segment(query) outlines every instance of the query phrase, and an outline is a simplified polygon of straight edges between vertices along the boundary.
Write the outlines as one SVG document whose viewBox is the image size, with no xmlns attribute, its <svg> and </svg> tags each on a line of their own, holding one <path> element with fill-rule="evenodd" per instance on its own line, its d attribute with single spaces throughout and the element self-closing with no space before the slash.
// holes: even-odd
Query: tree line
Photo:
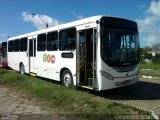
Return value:
<svg viewBox="0 0 160 120">
<path fill-rule="evenodd" d="M 153 63 L 156 63 L 160 64 L 160 44 L 156 44 L 152 46 L 145 46 L 144 48 L 140 48 L 141 62 L 145 62 L 145 60 L 148 60 Z"/>
</svg>

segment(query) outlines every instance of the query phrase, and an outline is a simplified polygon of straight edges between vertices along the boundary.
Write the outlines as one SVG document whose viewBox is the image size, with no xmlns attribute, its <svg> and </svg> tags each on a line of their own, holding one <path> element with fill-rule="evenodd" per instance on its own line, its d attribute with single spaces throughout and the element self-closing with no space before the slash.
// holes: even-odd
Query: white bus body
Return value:
<svg viewBox="0 0 160 120">
<path fill-rule="evenodd" d="M 90 89 L 94 89 L 98 91 L 120 87 L 132 84 L 138 82 L 139 66 L 139 49 L 138 34 L 137 25 L 134 21 L 126 20 L 121 18 L 100 16 L 96 16 L 87 18 L 73 22 L 53 27 L 30 33 L 14 37 L 8 39 L 8 62 L 9 66 L 13 69 L 21 72 L 21 74 L 27 73 L 51 79 L 62 82 L 65 86 L 69 86 L 70 84 Z M 113 41 L 117 41 L 116 45 Z"/>
</svg>

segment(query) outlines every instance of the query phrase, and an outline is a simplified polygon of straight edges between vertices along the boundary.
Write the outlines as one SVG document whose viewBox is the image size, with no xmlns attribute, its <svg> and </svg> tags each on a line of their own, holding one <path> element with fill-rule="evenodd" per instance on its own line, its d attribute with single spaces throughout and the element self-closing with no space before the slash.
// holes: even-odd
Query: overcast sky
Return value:
<svg viewBox="0 0 160 120">
<path fill-rule="evenodd" d="M 137 21 L 138 24 L 141 46 L 152 45 L 160 42 L 160 0 L 78 0 L 80 1 L 70 0 L 67 1 L 63 0 L 26 0 L 0 0 L 0 41 L 6 41 L 8 35 L 13 36 L 30 32 L 45 28 L 44 22 L 48 22 L 49 27 L 73 21 L 79 19 L 96 15 L 105 15 L 116 16 L 126 18 L 132 20 Z M 36 13 L 33 15 L 31 14 Z M 39 15 L 41 18 L 40 20 Z"/>
</svg>

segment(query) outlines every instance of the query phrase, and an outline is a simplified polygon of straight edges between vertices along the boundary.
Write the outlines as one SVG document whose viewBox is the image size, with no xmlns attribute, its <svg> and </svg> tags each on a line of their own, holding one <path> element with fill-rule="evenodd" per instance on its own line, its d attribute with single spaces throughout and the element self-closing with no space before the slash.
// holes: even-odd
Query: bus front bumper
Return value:
<svg viewBox="0 0 160 120">
<path fill-rule="evenodd" d="M 125 86 L 133 84 L 139 81 L 139 79 L 138 75 L 133 75 L 133 76 L 122 78 L 116 78 L 112 80 L 109 79 L 104 76 L 100 76 L 100 84 L 99 88 L 100 90 L 104 90 L 116 88 Z"/>
</svg>

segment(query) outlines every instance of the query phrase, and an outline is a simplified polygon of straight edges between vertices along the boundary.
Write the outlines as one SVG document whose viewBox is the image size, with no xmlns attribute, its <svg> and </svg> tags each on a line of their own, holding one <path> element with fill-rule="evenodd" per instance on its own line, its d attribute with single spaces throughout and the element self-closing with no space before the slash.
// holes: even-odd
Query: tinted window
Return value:
<svg viewBox="0 0 160 120">
<path fill-rule="evenodd" d="M 17 52 L 19 51 L 19 40 L 14 40 L 14 51 Z"/>
<path fill-rule="evenodd" d="M 137 32 L 137 23 L 132 21 L 121 18 L 107 17 L 103 17 L 100 22 L 101 27 L 105 29 L 121 29 L 130 30 L 134 32 Z"/>
<path fill-rule="evenodd" d="M 14 46 L 14 42 L 13 41 L 9 41 L 8 44 L 8 50 L 9 52 L 13 52 L 14 48 L 13 44 Z"/>
<path fill-rule="evenodd" d="M 74 28 L 70 28 L 72 29 L 62 30 L 60 31 L 59 36 L 59 49 L 62 50 L 74 50 L 75 48 L 76 33 L 76 29 Z"/>
<path fill-rule="evenodd" d="M 114 29 L 116 30 L 111 29 L 113 30 L 104 30 L 103 32 L 103 36 L 101 38 L 101 55 L 103 60 L 109 65 L 114 67 L 115 66 L 123 66 L 136 65 L 139 61 L 139 53 L 138 34 L 134 32 L 127 30 L 120 30 Z"/>
<path fill-rule="evenodd" d="M 2 42 L 1 46 L 1 50 L 2 54 L 1 52 L 2 57 L 5 57 L 6 59 L 7 55 L 7 42 Z"/>
<path fill-rule="evenodd" d="M 27 38 L 23 38 L 21 39 L 20 40 L 20 51 L 27 51 Z"/>
<path fill-rule="evenodd" d="M 29 42 L 29 56 L 32 57 L 36 57 L 36 39 L 30 39 Z M 34 44 L 34 45 L 33 46 L 33 44 Z"/>
<path fill-rule="evenodd" d="M 47 34 L 47 50 L 52 51 L 53 50 L 57 50 L 58 48 L 58 32 L 51 32 Z"/>
<path fill-rule="evenodd" d="M 7 42 L 2 42 L 1 47 L 6 48 L 7 46 Z"/>
<path fill-rule="evenodd" d="M 46 49 L 46 34 L 40 34 L 42 35 L 38 35 L 37 48 L 38 51 L 45 51 Z"/>
</svg>

